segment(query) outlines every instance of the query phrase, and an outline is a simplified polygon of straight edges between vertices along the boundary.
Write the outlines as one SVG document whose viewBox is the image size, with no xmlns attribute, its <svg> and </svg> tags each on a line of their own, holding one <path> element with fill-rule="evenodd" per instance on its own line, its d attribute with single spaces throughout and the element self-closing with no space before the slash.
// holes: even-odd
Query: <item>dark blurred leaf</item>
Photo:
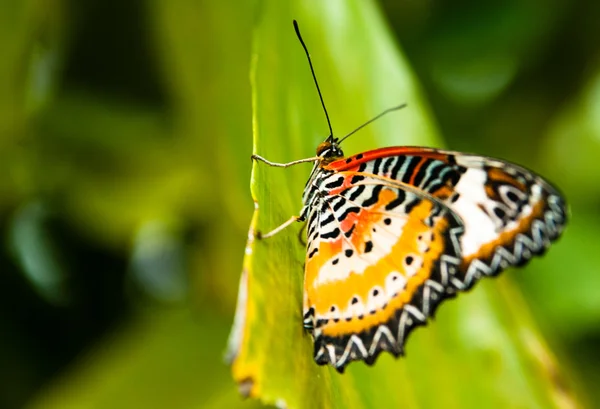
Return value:
<svg viewBox="0 0 600 409">
<path fill-rule="evenodd" d="M 597 209 L 600 202 L 600 153 L 600 69 L 596 68 L 594 77 L 586 83 L 580 95 L 566 104 L 563 110 L 551 124 L 549 130 L 543 150 L 543 164 L 558 185 L 563 187 L 570 200 L 584 204 L 592 208 Z"/>
</svg>

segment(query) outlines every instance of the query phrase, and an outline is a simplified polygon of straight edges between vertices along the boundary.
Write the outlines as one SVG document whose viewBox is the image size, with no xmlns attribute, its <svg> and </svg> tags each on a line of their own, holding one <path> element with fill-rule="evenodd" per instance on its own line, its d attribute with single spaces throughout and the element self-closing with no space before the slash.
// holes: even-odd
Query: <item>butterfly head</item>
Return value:
<svg viewBox="0 0 600 409">
<path fill-rule="evenodd" d="M 344 157 L 343 152 L 340 147 L 338 138 L 336 138 L 329 136 L 326 140 L 318 145 L 316 151 L 317 156 L 321 157 L 326 162 L 328 162 Z"/>
</svg>

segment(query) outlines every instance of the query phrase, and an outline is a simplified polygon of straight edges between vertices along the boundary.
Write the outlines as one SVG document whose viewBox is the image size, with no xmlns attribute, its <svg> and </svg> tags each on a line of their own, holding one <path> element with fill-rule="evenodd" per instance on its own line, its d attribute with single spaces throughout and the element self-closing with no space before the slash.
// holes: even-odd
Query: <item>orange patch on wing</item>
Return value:
<svg viewBox="0 0 600 409">
<path fill-rule="evenodd" d="M 492 185 L 486 184 L 484 187 L 485 192 L 487 197 L 488 197 L 493 200 L 498 201 L 498 196 L 495 190 Z"/>
<path fill-rule="evenodd" d="M 521 183 L 512 176 L 504 171 L 500 168 L 490 168 L 487 172 L 488 179 L 494 181 L 512 185 L 524 192 L 528 191 L 527 190 L 527 186 Z"/>
<path fill-rule="evenodd" d="M 448 227 L 448 221 L 442 217 L 438 219 L 432 229 L 423 222 L 430 215 L 433 206 L 431 202 L 423 201 L 413 208 L 398 240 L 392 247 L 390 253 L 383 256 L 374 264 L 369 266 L 361 273 L 350 271 L 346 279 L 317 284 L 316 280 L 325 263 L 333 257 L 344 257 L 341 253 L 343 238 L 334 244 L 325 242 L 320 245 L 318 255 L 307 261 L 305 288 L 308 306 L 314 307 L 318 317 L 328 313 L 332 305 L 336 305 L 341 312 L 347 309 L 353 296 L 358 295 L 366 306 L 369 293 L 374 286 L 380 286 L 385 289 L 386 276 L 395 270 L 406 277 L 407 283 L 404 289 L 394 296 L 390 296 L 384 308 L 377 309 L 374 314 L 366 311 L 364 317 L 353 316 L 349 322 L 342 315 L 337 323 L 330 319 L 322 328 L 324 335 L 335 337 L 351 333 L 357 333 L 385 322 L 392 318 L 393 314 L 409 302 L 416 291 L 430 276 L 434 263 L 443 254 L 445 242 L 442 234 Z M 362 216 L 353 236 L 353 243 L 356 248 L 362 249 L 365 241 L 369 239 L 374 224 L 378 228 L 386 228 L 381 222 L 384 215 L 363 209 L 366 215 Z M 423 264 L 412 277 L 408 278 L 404 268 L 404 259 L 407 254 L 416 254 L 422 257 Z M 421 253 L 418 248 L 418 235 L 433 230 L 433 238 L 426 253 Z M 394 197 L 394 192 L 384 190 L 380 196 L 381 207 L 390 201 L 387 191 Z"/>
<path fill-rule="evenodd" d="M 523 192 L 527 192 L 527 187 L 525 184 L 521 183 L 511 175 L 502 170 L 502 168 L 491 168 L 487 170 L 487 177 L 489 181 L 503 184 L 507 184 L 513 186 Z M 499 199 L 498 194 L 492 183 L 486 183 L 484 187 L 487 196 L 492 199 L 498 201 Z"/>
<path fill-rule="evenodd" d="M 434 191 L 432 195 L 437 198 L 444 200 L 448 199 L 454 192 L 454 187 L 449 185 L 445 185 Z"/>
</svg>

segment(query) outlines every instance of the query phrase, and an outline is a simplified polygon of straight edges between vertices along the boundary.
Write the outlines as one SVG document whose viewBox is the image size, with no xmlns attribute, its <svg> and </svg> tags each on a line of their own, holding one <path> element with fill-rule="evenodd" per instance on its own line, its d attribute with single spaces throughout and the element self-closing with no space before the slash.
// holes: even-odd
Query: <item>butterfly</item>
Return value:
<svg viewBox="0 0 600 409">
<path fill-rule="evenodd" d="M 520 166 L 501 160 L 472 154 L 420 147 L 388 147 L 345 157 L 340 145 L 343 140 L 367 124 L 402 105 L 385 111 L 341 139 L 335 138 L 329 124 L 330 134 L 317 148 L 316 156 L 284 164 L 271 162 L 255 154 L 253 159 L 275 166 L 285 167 L 306 162 L 315 162 L 302 196 L 303 206 L 299 214 L 261 238 L 269 238 L 296 221 L 306 222 L 307 233 L 303 305 L 303 326 L 314 338 L 314 360 L 320 365 L 331 364 L 341 373 L 350 362 L 360 360 L 372 365 L 384 350 L 397 357 L 403 355 L 406 338 L 414 328 L 426 324 L 441 302 L 471 288 L 481 278 L 496 275 L 508 267 L 525 265 L 534 255 L 543 254 L 560 235 L 567 221 L 567 204 L 560 192 L 543 178 Z M 306 53 L 328 123 L 329 119 L 306 46 L 294 21 L 296 33 Z"/>
</svg>

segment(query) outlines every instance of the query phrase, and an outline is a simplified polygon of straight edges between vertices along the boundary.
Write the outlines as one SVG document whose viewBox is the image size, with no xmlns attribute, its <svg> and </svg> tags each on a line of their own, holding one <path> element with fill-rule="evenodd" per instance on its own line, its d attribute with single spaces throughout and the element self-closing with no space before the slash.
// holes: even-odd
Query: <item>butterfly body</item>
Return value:
<svg viewBox="0 0 600 409">
<path fill-rule="evenodd" d="M 335 139 L 329 138 L 316 152 L 323 159 L 316 163 L 305 189 L 300 220 L 307 220 L 307 245 L 304 292 L 304 326 L 312 333 L 315 344 L 314 357 L 318 364 L 332 364 L 341 372 L 350 361 L 362 359 L 371 364 L 382 351 L 388 351 L 397 356 L 403 353 L 406 337 L 414 327 L 425 324 L 441 301 L 469 288 L 482 276 L 493 276 L 508 267 L 526 263 L 533 255 L 542 253 L 559 236 L 566 221 L 566 206 L 563 198 L 547 181 L 527 170 L 507 162 L 475 155 L 418 147 L 397 147 L 378 149 L 345 158 Z"/>
</svg>

